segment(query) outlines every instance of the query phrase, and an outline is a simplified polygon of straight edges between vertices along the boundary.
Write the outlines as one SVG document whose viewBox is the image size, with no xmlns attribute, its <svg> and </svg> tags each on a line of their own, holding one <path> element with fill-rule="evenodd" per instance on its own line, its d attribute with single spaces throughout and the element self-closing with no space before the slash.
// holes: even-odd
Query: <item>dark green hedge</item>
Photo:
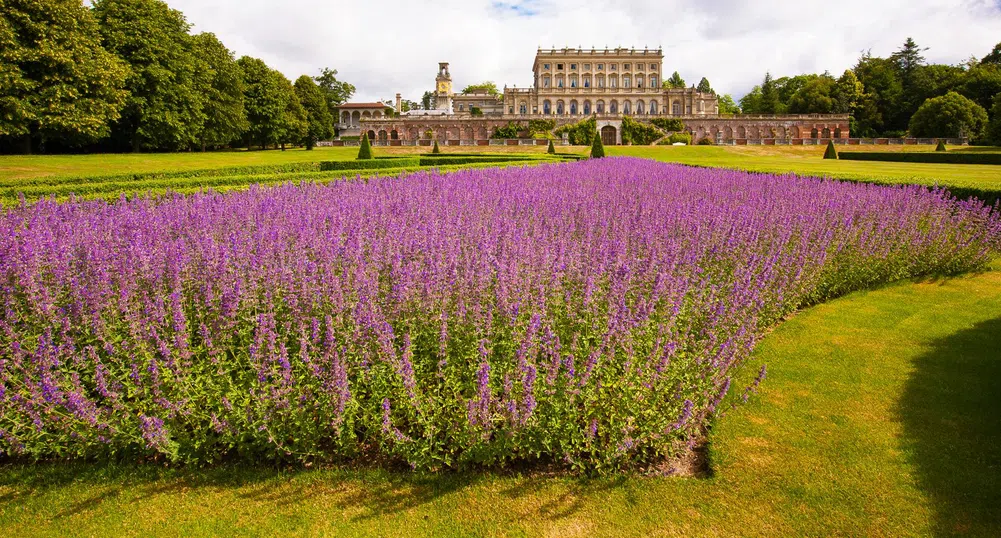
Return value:
<svg viewBox="0 0 1001 538">
<path fill-rule="evenodd" d="M 838 157 L 842 160 L 898 162 L 923 163 L 1001 165 L 1001 153 L 935 152 L 840 152 Z"/>
<path fill-rule="evenodd" d="M 414 166 L 419 164 L 419 159 L 415 157 L 398 157 L 396 158 L 379 158 L 368 160 L 334 161 L 327 161 L 319 163 L 321 171 L 346 170 L 364 170 Z"/>
<path fill-rule="evenodd" d="M 513 155 L 459 155 L 445 154 L 429 156 L 427 155 L 422 155 L 419 162 L 420 166 L 429 166 L 452 165 L 484 163 L 496 163 L 520 161 L 533 161 L 544 160 L 536 157 Z"/>
<path fill-rule="evenodd" d="M 270 165 L 260 165 L 206 169 L 184 170 L 172 170 L 149 172 L 67 177 L 43 177 L 23 179 L 0 179 L 0 188 L 11 188 L 49 185 L 80 184 L 137 181 L 136 182 L 160 179 L 197 177 L 211 177 L 245 175 L 275 174 L 307 172 L 316 172 L 321 170 L 320 163 L 316 162 L 305 162 Z"/>
</svg>

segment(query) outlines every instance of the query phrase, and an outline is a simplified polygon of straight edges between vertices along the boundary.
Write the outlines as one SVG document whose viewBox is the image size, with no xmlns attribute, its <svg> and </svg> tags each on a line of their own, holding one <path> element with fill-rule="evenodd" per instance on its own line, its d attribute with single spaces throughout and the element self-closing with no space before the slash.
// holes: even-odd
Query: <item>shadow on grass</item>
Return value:
<svg viewBox="0 0 1001 538">
<path fill-rule="evenodd" d="M 935 515 L 934 530 L 936 535 L 956 535 L 1001 536 L 1001 317 L 980 323 L 971 328 L 934 342 L 933 347 L 916 360 L 915 369 L 907 383 L 896 411 L 904 426 L 905 448 L 916 469 L 920 487 L 929 495 Z"/>
</svg>

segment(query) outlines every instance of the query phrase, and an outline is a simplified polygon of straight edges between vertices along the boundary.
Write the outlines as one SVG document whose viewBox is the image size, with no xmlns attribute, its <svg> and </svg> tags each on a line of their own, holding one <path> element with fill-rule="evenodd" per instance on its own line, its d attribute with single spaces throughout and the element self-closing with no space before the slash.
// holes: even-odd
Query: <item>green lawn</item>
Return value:
<svg viewBox="0 0 1001 538">
<path fill-rule="evenodd" d="M 112 467 L 83 464 L 6 465 L 0 468 L 0 528 L 5 536 L 132 534 L 143 535 L 295 534 L 480 536 L 767 535 L 947 535 L 994 536 L 1001 535 L 1001 322 L 1001 263 L 991 272 L 938 281 L 907 282 L 849 296 L 796 314 L 762 341 L 734 388 L 745 386 L 764 362 L 769 372 L 759 394 L 718 421 L 710 439 L 711 478 L 622 477 L 590 480 L 469 473 L 430 477 L 375 470 L 284 470 L 238 467 L 178 470 L 151 466 Z"/>
<path fill-rule="evenodd" d="M 878 162 L 830 160 L 822 159 L 825 146 L 614 146 L 606 148 L 609 155 L 627 155 L 692 165 L 725 167 L 759 172 L 788 173 L 868 181 L 874 180 L 883 182 L 947 186 L 970 191 L 956 191 L 965 195 L 979 191 L 1001 196 L 1001 166 Z M 932 151 L 934 146 L 838 146 L 846 151 Z M 996 148 L 955 148 L 950 151 L 983 151 Z"/>
</svg>

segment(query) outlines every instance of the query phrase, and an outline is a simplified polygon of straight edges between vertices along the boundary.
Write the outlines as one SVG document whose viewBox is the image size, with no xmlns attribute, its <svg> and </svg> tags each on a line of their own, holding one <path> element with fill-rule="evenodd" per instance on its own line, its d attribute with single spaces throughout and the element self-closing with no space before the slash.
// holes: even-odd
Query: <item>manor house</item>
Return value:
<svg viewBox="0 0 1001 538">
<path fill-rule="evenodd" d="M 367 133 L 376 144 L 400 145 L 435 139 L 445 144 L 466 145 L 487 143 L 495 129 L 513 123 L 525 125 L 532 119 L 551 119 L 561 126 L 595 116 L 604 144 L 621 144 L 621 122 L 624 115 L 642 121 L 660 117 L 681 119 L 694 140 L 708 138 L 714 143 L 800 143 L 806 138 L 849 138 L 848 115 L 720 116 L 717 96 L 691 88 L 663 88 L 663 49 L 543 49 L 539 48 L 533 64 L 533 84 L 530 88 L 504 87 L 501 96 L 488 93 L 454 94 L 448 62 L 439 64 L 434 93 L 434 106 L 431 110 L 401 111 L 401 95 L 397 93 L 395 110 L 386 115 L 370 108 L 357 117 L 358 111 L 373 104 L 346 104 L 340 108 L 339 127 L 344 135 Z"/>
</svg>

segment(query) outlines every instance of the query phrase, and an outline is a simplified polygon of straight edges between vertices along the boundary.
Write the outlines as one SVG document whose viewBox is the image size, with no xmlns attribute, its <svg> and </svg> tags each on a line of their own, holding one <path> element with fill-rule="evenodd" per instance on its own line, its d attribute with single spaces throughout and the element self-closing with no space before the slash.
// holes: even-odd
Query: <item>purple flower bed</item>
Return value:
<svg viewBox="0 0 1001 538">
<path fill-rule="evenodd" d="M 880 283 L 919 275 L 956 273 L 985 266 L 1001 245 L 998 210 L 915 187 L 890 187 L 677 166 L 636 159 L 618 158 L 548 166 L 466 171 L 334 184 L 256 188 L 240 193 L 104 202 L 37 203 L 0 212 L 0 452 L 36 458 L 161 456 L 174 461 L 209 462 L 232 456 L 305 461 L 378 458 L 428 469 L 540 459 L 590 471 L 648 464 L 677 454 L 704 429 L 731 385 L 731 376 L 767 329 L 796 308 Z"/>
</svg>

